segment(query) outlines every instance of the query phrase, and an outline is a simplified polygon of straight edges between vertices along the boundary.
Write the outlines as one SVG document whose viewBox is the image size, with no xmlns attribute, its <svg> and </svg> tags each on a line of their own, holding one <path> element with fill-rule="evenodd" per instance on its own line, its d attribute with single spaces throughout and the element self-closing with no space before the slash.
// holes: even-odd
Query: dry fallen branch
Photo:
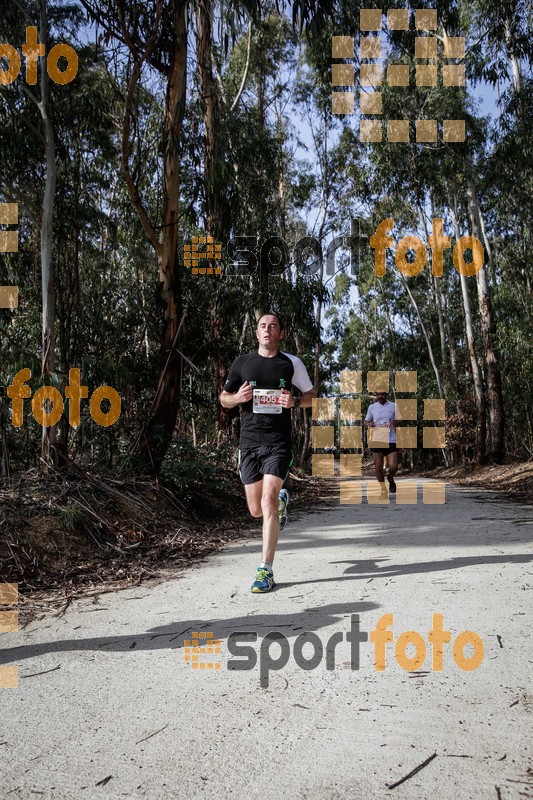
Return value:
<svg viewBox="0 0 533 800">
<path fill-rule="evenodd" d="M 109 775 L 95 784 L 95 786 L 104 786 L 114 777 L 111 775 Z"/>
<path fill-rule="evenodd" d="M 244 518 L 234 525 L 214 530 L 209 525 L 193 526 L 176 503 L 171 503 L 166 492 L 156 492 L 150 482 L 131 480 L 126 491 L 120 493 L 100 491 L 93 482 L 86 484 L 81 480 L 70 481 L 68 486 L 55 480 L 44 481 L 40 477 L 31 486 L 23 483 L 19 488 L 2 490 L 3 502 L 0 506 L 0 556 L 3 579 L 19 583 L 25 599 L 21 613 L 22 625 L 49 604 L 65 611 L 74 597 L 94 592 L 95 587 L 101 593 L 104 585 L 109 590 L 138 585 L 142 580 L 159 574 L 161 567 L 180 567 L 205 556 L 236 536 L 244 524 Z M 143 495 L 140 503 L 134 504 L 130 498 L 136 491 Z M 63 502 L 57 507 L 57 499 L 60 495 Z"/>
<path fill-rule="evenodd" d="M 233 491 L 229 471 L 226 485 L 230 488 L 225 496 L 212 492 L 208 486 L 179 494 L 173 483 L 155 485 L 154 480 L 142 475 L 92 475 L 74 463 L 63 470 L 55 470 L 44 476 L 34 469 L 22 473 L 18 481 L 0 487 L 0 557 L 2 580 L 18 583 L 21 593 L 20 621 L 22 626 L 49 606 L 61 614 L 67 611 L 73 599 L 136 586 L 146 579 L 160 576 L 202 559 L 250 529 L 240 485 L 236 483 Z M 317 482 L 302 481 L 297 487 L 300 497 L 316 496 Z M 194 506 L 198 517 L 198 523 L 190 512 Z"/>
<path fill-rule="evenodd" d="M 146 741 L 164 730 L 168 727 L 168 722 L 166 725 L 154 732 L 143 738 L 135 743 L 136 745 L 145 741 Z"/>
<path fill-rule="evenodd" d="M 21 679 L 23 679 L 42 675 L 51 672 L 55 671 L 59 669 L 61 665 L 57 665 L 56 667 L 36 673 L 32 673 L 24 675 L 21 675 Z"/>
<path fill-rule="evenodd" d="M 403 783 L 408 780 L 424 768 L 433 760 L 438 756 L 436 752 L 416 767 L 410 772 L 402 778 L 394 783 L 387 786 L 390 791 Z"/>
</svg>

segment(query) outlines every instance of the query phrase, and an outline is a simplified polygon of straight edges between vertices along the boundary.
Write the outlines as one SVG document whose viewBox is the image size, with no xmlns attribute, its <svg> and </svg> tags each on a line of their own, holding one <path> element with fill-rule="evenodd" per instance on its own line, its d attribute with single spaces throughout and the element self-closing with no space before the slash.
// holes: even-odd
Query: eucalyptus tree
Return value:
<svg viewBox="0 0 533 800">
<path fill-rule="evenodd" d="M 124 97 L 124 109 L 122 127 L 122 172 L 132 201 L 144 231 L 156 255 L 158 264 L 158 288 L 162 322 L 162 328 L 158 383 L 155 395 L 139 438 L 137 449 L 143 461 L 158 469 L 170 442 L 175 425 L 181 388 L 183 361 L 183 318 L 181 278 L 177 253 L 182 215 L 180 208 L 181 179 L 180 152 L 182 141 L 188 79 L 188 41 L 194 8 L 198 9 L 200 67 L 206 88 L 211 85 L 209 50 L 212 46 L 210 31 L 213 6 L 206 0 L 196 5 L 185 0 L 151 0 L 147 3 L 139 0 L 81 0 L 92 20 L 105 31 L 107 39 L 115 41 L 128 56 L 128 77 Z M 151 219 L 131 166 L 131 156 L 136 96 L 142 81 L 149 71 L 164 83 L 165 102 L 162 114 L 161 175 L 163 201 L 160 224 Z M 327 4 L 321 0 L 298 0 L 293 6 L 294 22 L 319 24 L 327 9 Z M 260 10 L 259 0 L 241 0 L 222 8 L 226 17 L 229 9 L 239 16 L 256 17 Z M 214 110 L 209 99 L 208 124 L 214 121 Z M 211 150 L 207 166 L 211 171 Z M 209 126 L 210 143 L 214 134 Z"/>
<path fill-rule="evenodd" d="M 4 8 L 0 20 L 2 27 L 12 42 L 22 39 L 22 31 L 36 29 L 35 45 L 40 59 L 34 59 L 32 68 L 35 74 L 28 78 L 30 67 L 26 67 L 26 79 L 20 77 L 2 90 L 2 109 L 10 123 L 17 127 L 16 115 L 20 115 L 27 128 L 32 131 L 35 139 L 41 146 L 43 155 L 41 160 L 43 183 L 40 207 L 36 214 L 33 197 L 28 204 L 28 211 L 39 223 L 42 310 L 41 377 L 47 382 L 57 383 L 56 367 L 55 306 L 56 287 L 54 275 L 53 237 L 58 160 L 54 117 L 57 117 L 56 105 L 61 103 L 61 93 L 65 94 L 65 86 L 52 87 L 47 59 L 53 41 L 54 31 L 65 26 L 75 29 L 80 20 L 79 9 L 71 5 L 55 7 L 50 7 L 47 0 L 22 0 L 10 7 Z M 45 470 L 54 460 L 57 464 L 56 435 L 56 425 L 42 427 L 41 464 Z M 29 105 L 39 113 L 40 122 L 30 109 Z M 20 196 L 23 204 L 28 192 L 24 192 Z"/>
</svg>

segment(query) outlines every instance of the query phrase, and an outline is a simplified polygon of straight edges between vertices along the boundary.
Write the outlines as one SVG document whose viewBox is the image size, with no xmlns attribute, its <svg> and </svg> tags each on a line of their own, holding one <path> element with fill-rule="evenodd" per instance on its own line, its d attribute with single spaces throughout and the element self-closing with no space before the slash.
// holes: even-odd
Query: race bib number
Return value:
<svg viewBox="0 0 533 800">
<path fill-rule="evenodd" d="M 253 413 L 264 414 L 282 414 L 283 408 L 280 403 L 282 392 L 280 389 L 253 389 Z"/>
</svg>

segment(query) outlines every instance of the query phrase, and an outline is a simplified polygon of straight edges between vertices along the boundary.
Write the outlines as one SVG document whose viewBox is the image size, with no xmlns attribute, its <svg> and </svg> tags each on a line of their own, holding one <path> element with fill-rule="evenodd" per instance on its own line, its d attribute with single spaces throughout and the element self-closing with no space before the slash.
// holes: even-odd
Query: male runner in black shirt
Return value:
<svg viewBox="0 0 533 800">
<path fill-rule="evenodd" d="M 304 365 L 298 357 L 280 351 L 279 346 L 285 332 L 281 320 L 276 314 L 268 313 L 259 318 L 256 333 L 259 344 L 258 350 L 239 357 L 232 364 L 225 384 L 219 398 L 222 405 L 229 410 L 242 403 L 243 410 L 239 448 L 239 473 L 245 488 L 246 498 L 251 515 L 256 518 L 263 517 L 263 557 L 251 590 L 255 593 L 269 592 L 275 585 L 273 575 L 273 561 L 280 530 L 284 528 L 287 520 L 286 508 L 289 498 L 287 490 L 282 487 L 293 461 L 291 446 L 291 407 L 311 407 L 316 393 Z M 298 398 L 293 397 L 291 390 L 294 384 L 303 394 Z"/>
</svg>

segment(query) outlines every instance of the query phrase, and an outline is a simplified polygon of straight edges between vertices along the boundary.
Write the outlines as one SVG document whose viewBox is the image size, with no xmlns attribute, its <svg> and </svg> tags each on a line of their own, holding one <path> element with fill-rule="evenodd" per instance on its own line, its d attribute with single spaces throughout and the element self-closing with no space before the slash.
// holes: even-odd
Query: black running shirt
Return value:
<svg viewBox="0 0 533 800">
<path fill-rule="evenodd" d="M 303 393 L 310 391 L 313 386 L 303 362 L 296 356 L 280 352 L 274 357 L 264 357 L 256 351 L 239 357 L 231 365 L 226 382 L 223 387 L 226 392 L 235 393 L 247 380 L 253 389 L 261 390 L 270 389 L 278 390 L 284 388 L 291 392 L 293 385 Z M 282 445 L 291 447 L 291 409 L 282 409 L 282 413 L 254 413 L 254 398 L 248 402 L 241 404 L 243 411 L 240 438 L 240 449 L 253 448 L 265 445 L 275 446 Z M 269 397 L 261 396 L 257 393 L 255 407 L 267 410 Z"/>
</svg>

